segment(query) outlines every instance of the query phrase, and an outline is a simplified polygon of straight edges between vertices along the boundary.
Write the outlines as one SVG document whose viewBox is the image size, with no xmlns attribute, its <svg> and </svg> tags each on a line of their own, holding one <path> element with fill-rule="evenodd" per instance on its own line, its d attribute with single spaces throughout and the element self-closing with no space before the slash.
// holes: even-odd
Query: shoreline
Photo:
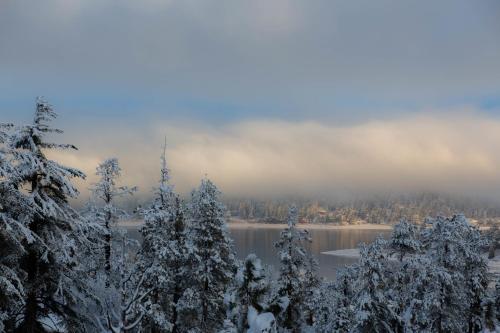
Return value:
<svg viewBox="0 0 500 333">
<path fill-rule="evenodd" d="M 345 225 L 323 224 L 297 224 L 297 228 L 303 229 L 314 230 L 384 230 L 392 230 L 393 227 L 390 225 L 368 224 L 363 224 Z M 278 224 L 265 223 L 249 222 L 245 222 L 241 220 L 230 220 L 227 224 L 229 229 L 277 229 L 281 230 L 287 227 L 287 224 L 282 223 Z M 130 220 L 128 221 L 122 221 L 118 223 L 119 226 L 126 227 L 138 227 L 142 225 L 142 221 L 134 220 Z"/>
<path fill-rule="evenodd" d="M 388 225 L 368 224 L 345 225 L 315 224 L 296 224 L 297 228 L 303 229 L 314 230 L 392 230 L 392 226 Z M 287 227 L 287 224 L 270 224 L 266 223 L 244 222 L 231 222 L 227 223 L 229 228 L 238 229 L 238 228 L 245 229 L 283 229 Z"/>
</svg>

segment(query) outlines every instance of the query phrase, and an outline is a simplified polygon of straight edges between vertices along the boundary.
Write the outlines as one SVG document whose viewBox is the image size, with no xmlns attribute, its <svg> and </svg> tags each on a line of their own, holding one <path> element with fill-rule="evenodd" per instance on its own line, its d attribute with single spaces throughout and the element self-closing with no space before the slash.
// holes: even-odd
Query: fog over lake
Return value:
<svg viewBox="0 0 500 333">
<path fill-rule="evenodd" d="M 320 253 L 325 251 L 354 248 L 361 243 L 370 243 L 379 236 L 386 238 L 390 235 L 390 230 L 331 229 L 313 229 L 309 231 L 312 241 L 309 248 L 319 263 L 319 272 L 321 276 L 329 279 L 333 279 L 338 269 L 350 264 L 354 263 L 357 259 L 327 255 Z M 276 228 L 268 228 L 264 225 L 262 228 L 256 227 L 249 228 L 235 227 L 229 226 L 230 235 L 234 242 L 234 246 L 238 259 L 244 259 L 249 253 L 255 253 L 265 264 L 273 266 L 275 270 L 279 269 L 279 263 L 277 251 L 273 244 L 279 239 L 281 230 Z M 137 227 L 127 227 L 128 232 L 132 238 L 140 239 L 140 235 L 138 231 Z"/>
</svg>

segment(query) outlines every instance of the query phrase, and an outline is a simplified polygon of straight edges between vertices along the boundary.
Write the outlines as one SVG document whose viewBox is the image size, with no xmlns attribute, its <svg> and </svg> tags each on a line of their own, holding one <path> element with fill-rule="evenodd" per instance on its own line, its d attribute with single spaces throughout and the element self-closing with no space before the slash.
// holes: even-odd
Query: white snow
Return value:
<svg viewBox="0 0 500 333">
<path fill-rule="evenodd" d="M 321 252 L 322 254 L 335 256 L 339 257 L 355 259 L 359 259 L 360 255 L 360 252 L 358 248 L 354 248 L 350 249 L 344 249 L 336 250 Z M 497 251 L 497 255 L 492 259 L 488 260 L 488 264 L 489 272 L 495 275 L 500 276 L 500 251 Z M 484 255 L 487 256 L 487 254 Z"/>
<path fill-rule="evenodd" d="M 356 259 L 360 257 L 360 252 L 358 248 L 353 248 L 355 249 L 345 249 L 328 251 L 322 252 L 322 254 L 335 256 L 339 257 L 350 258 L 354 258 Z"/>
<path fill-rule="evenodd" d="M 268 312 L 266 313 L 258 314 L 257 310 L 250 305 L 248 315 L 248 320 L 249 326 L 248 333 L 262 333 L 275 332 L 276 328 L 276 320 L 273 314 Z"/>
</svg>

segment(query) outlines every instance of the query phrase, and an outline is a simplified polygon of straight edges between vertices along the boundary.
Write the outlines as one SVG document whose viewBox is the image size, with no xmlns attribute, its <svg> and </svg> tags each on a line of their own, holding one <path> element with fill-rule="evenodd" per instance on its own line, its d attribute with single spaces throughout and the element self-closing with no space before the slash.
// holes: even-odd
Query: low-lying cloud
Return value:
<svg viewBox="0 0 500 333">
<path fill-rule="evenodd" d="M 291 122 L 271 120 L 256 120 L 223 125 L 219 127 L 188 124 L 154 124 L 146 128 L 111 127 L 105 130 L 98 128 L 81 128 L 89 133 L 81 136 L 76 133 L 65 135 L 79 145 L 81 151 L 58 154 L 57 158 L 84 170 L 90 177 L 82 187 L 95 180 L 94 173 L 96 163 L 107 157 L 119 157 L 124 170 L 123 183 L 139 185 L 142 193 L 147 193 L 159 177 L 159 158 L 164 136 L 167 140 L 167 157 L 172 173 L 172 181 L 180 192 L 185 193 L 195 186 L 205 174 L 216 182 L 225 194 L 243 196 L 325 195 L 362 194 L 401 191 L 437 191 L 468 195 L 500 195 L 500 120 L 472 111 L 451 111 L 437 117 L 430 112 L 394 120 L 376 121 L 344 126 L 315 122 Z"/>
</svg>

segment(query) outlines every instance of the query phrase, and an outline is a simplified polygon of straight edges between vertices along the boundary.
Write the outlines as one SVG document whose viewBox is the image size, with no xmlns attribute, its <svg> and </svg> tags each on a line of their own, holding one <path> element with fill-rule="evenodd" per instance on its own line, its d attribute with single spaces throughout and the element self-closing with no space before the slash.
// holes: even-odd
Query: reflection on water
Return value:
<svg viewBox="0 0 500 333">
<path fill-rule="evenodd" d="M 356 259 L 339 257 L 321 254 L 321 252 L 340 249 L 355 248 L 360 243 L 364 242 L 368 243 L 373 241 L 378 236 L 388 237 L 391 231 L 371 230 L 320 230 L 316 229 L 309 231 L 312 239 L 309 249 L 319 262 L 320 275 L 327 278 L 333 278 L 337 269 L 350 264 L 354 263 Z M 234 240 L 235 249 L 239 258 L 243 259 L 248 254 L 254 252 L 264 263 L 278 267 L 279 261 L 274 243 L 279 239 L 280 230 L 272 229 L 262 229 L 254 228 L 250 229 L 236 228 L 230 228 L 231 235 Z"/>
<path fill-rule="evenodd" d="M 386 238 L 390 235 L 390 231 L 386 230 L 316 230 L 310 230 L 312 241 L 309 248 L 313 254 L 319 261 L 319 272 L 321 276 L 331 279 L 335 277 L 336 270 L 350 264 L 354 263 L 357 259 L 347 258 L 342 258 L 334 256 L 321 254 L 321 252 L 332 250 L 354 248 L 363 242 L 368 243 L 373 241 L 379 235 Z M 279 264 L 277 253 L 274 243 L 279 239 L 280 230 L 263 228 L 229 228 L 232 237 L 238 259 L 244 259 L 249 253 L 255 253 L 266 264 L 271 265 L 277 268 Z M 130 236 L 138 239 L 140 236 L 136 228 L 127 228 Z"/>
</svg>

